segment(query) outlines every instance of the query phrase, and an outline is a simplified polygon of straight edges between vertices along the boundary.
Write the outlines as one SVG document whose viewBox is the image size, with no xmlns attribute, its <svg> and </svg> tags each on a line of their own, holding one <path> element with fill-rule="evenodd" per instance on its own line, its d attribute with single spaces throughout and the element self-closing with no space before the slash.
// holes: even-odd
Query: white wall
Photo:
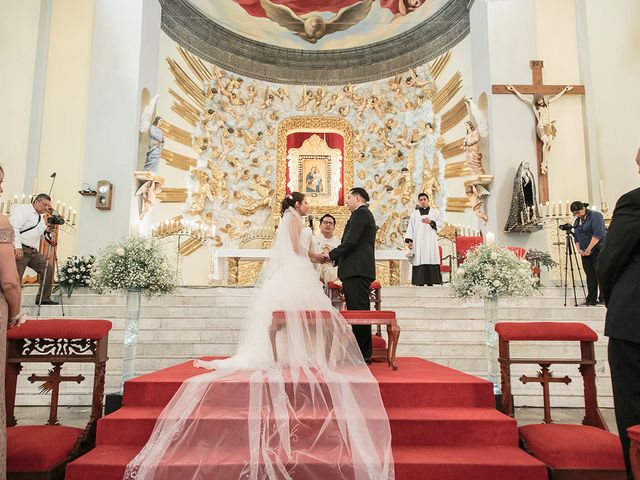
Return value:
<svg viewBox="0 0 640 480">
<path fill-rule="evenodd" d="M 40 0 L 24 0 L 20 1 L 3 2 L 0 18 L 0 64 L 2 68 L 0 79 L 0 127 L 3 139 L 0 160 L 6 171 L 4 186 L 6 198 L 23 192 L 28 143 L 35 63 L 39 29 L 40 11 Z"/>
<path fill-rule="evenodd" d="M 640 142 L 639 114 L 640 102 L 640 3 L 635 0 L 618 0 L 614 2 L 584 2 L 587 38 L 588 43 L 595 115 L 595 125 L 594 132 L 597 157 L 605 188 L 605 197 L 611 213 L 620 195 L 640 185 L 635 158 Z"/>
<path fill-rule="evenodd" d="M 84 162 L 83 181 L 95 186 L 98 180 L 109 180 L 114 186 L 112 209 L 107 212 L 95 209 L 95 199 L 91 197 L 82 202 L 80 213 L 78 253 L 82 254 L 95 253 L 107 244 L 137 229 L 137 208 L 134 196 L 136 183 L 133 176 L 137 164 L 138 150 L 138 136 L 137 129 L 140 112 L 140 98 L 144 88 L 154 93 L 157 76 L 157 66 L 160 17 L 160 7 L 156 0 L 97 0 L 95 4 L 95 21 L 93 30 L 88 112 L 86 122 L 86 146 Z"/>
</svg>

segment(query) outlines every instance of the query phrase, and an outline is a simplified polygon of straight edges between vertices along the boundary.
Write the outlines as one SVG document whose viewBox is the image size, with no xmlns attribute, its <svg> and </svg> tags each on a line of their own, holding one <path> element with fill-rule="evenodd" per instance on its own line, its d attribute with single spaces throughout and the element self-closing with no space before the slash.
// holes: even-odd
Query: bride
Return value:
<svg viewBox="0 0 640 480">
<path fill-rule="evenodd" d="M 312 262 L 323 262 L 325 257 L 309 252 L 313 232 L 301 222 L 309 207 L 302 193 L 293 192 L 282 201 L 282 219 L 256 295 L 243 324 L 236 354 L 227 359 L 210 361 L 196 360 L 194 365 L 211 370 L 186 380 L 162 412 L 146 445 L 126 468 L 124 480 L 256 479 L 304 479 L 385 480 L 394 478 L 390 427 L 377 382 L 364 361 L 350 327 L 324 294 Z"/>
</svg>

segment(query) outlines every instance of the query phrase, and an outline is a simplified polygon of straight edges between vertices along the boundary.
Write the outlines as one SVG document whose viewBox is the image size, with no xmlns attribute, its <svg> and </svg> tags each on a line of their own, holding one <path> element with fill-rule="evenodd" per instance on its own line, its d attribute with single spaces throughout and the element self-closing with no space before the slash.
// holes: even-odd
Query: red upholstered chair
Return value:
<svg viewBox="0 0 640 480">
<path fill-rule="evenodd" d="M 520 376 L 522 383 L 540 383 L 542 387 L 544 411 L 544 424 L 519 426 L 519 435 L 523 446 L 529 453 L 547 465 L 552 480 L 600 479 L 605 480 L 626 479 L 625 467 L 619 438 L 608 431 L 598 406 L 595 378 L 595 364 L 594 343 L 598 338 L 596 333 L 585 324 L 573 322 L 500 322 L 495 328 L 499 338 L 499 360 L 501 371 L 503 409 L 508 414 L 514 416 L 513 400 L 511 393 L 511 364 L 536 364 L 541 368 L 536 376 Z M 551 364 L 577 364 L 583 379 L 585 408 L 585 414 L 582 425 L 552 424 L 550 405 L 550 383 L 570 383 L 570 377 L 554 377 L 550 369 Z M 518 341 L 541 342 L 579 342 L 581 358 L 515 358 L 510 355 L 510 344 Z"/>
<path fill-rule="evenodd" d="M 526 254 L 526 249 L 522 247 L 507 246 L 507 248 L 511 251 L 516 255 L 518 259 L 524 259 Z"/>
<path fill-rule="evenodd" d="M 468 251 L 479 245 L 483 243 L 483 236 L 456 236 L 455 243 L 457 264 L 458 266 L 462 264 L 466 258 Z"/>
<path fill-rule="evenodd" d="M 635 425 L 637 426 L 629 427 L 627 430 L 630 440 L 630 461 L 634 479 L 636 480 L 640 480 L 640 425 Z"/>
<path fill-rule="evenodd" d="M 8 480 L 63 480 L 66 464 L 92 447 L 94 443 L 97 420 L 102 416 L 102 401 L 104 389 L 108 343 L 108 334 L 112 326 L 108 320 L 32 320 L 21 326 L 7 331 L 6 379 L 7 461 Z M 71 363 L 94 363 L 92 411 L 85 429 L 60 426 L 57 418 L 59 383 L 70 381 L 80 383 L 86 379 L 83 375 L 71 376 L 62 371 L 63 365 Z M 24 366 L 33 363 L 50 363 L 53 367 L 46 376 L 33 374 L 27 378 L 31 383 L 46 382 L 51 395 L 50 415 L 46 426 L 18 426 L 14 415 L 16 395 L 17 379 Z"/>
</svg>

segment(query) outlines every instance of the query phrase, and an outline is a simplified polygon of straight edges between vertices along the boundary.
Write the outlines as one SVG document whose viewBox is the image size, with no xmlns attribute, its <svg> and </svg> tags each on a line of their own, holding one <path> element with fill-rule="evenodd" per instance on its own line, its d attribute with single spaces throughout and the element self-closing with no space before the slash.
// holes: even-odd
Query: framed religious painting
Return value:
<svg viewBox="0 0 640 480">
<path fill-rule="evenodd" d="M 353 130 L 349 122 L 341 118 L 322 116 L 289 117 L 280 123 L 278 129 L 277 178 L 277 197 L 281 198 L 293 191 L 304 193 L 313 213 L 318 214 L 328 213 L 341 214 L 348 213 L 345 204 L 346 195 L 353 184 L 354 161 L 353 156 Z"/>
</svg>

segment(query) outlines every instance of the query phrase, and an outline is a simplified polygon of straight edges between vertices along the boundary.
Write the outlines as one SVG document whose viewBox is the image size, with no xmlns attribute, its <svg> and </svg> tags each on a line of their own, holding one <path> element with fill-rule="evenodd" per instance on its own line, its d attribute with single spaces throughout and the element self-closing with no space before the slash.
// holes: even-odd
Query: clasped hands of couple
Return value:
<svg viewBox="0 0 640 480">
<path fill-rule="evenodd" d="M 321 264 L 328 263 L 332 262 L 332 261 L 329 256 L 328 253 L 310 253 L 309 255 L 312 262 L 313 263 L 317 263 Z"/>
</svg>

